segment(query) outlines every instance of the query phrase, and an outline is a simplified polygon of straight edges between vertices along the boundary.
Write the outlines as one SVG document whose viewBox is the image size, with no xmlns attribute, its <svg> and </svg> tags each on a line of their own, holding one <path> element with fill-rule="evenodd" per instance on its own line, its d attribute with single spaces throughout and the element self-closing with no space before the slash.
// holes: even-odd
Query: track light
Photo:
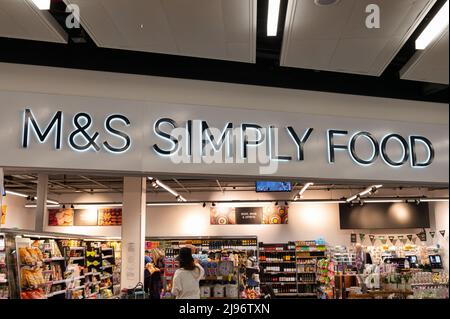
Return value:
<svg viewBox="0 0 450 319">
<path fill-rule="evenodd" d="M 74 209 L 75 208 L 73 204 L 71 204 L 71 209 Z"/>
<path fill-rule="evenodd" d="M 284 202 L 285 206 L 288 206 L 288 202 L 286 201 Z"/>
<path fill-rule="evenodd" d="M 278 201 L 276 201 L 275 204 L 275 206 L 278 206 Z"/>
<path fill-rule="evenodd" d="M 416 205 L 419 205 L 420 203 L 420 199 L 416 199 L 415 201 Z"/>
<path fill-rule="evenodd" d="M 430 43 L 438 37 L 449 24 L 449 1 L 447 0 L 446 2 L 438 12 L 416 40 L 415 43 L 416 50 L 423 50 L 427 48 Z"/>
<path fill-rule="evenodd" d="M 62 209 L 65 209 L 66 207 L 64 203 L 62 206 Z"/>
<path fill-rule="evenodd" d="M 206 202 L 204 202 L 202 206 L 204 209 L 206 206 Z"/>
<path fill-rule="evenodd" d="M 27 198 L 31 198 L 31 196 L 24 194 L 12 191 L 7 190 L 4 192 L 8 195 L 12 195 L 21 197 L 29 199 Z"/>
<path fill-rule="evenodd" d="M 366 195 L 368 194 L 372 194 L 378 190 L 378 189 L 382 187 L 382 185 L 373 185 L 367 188 L 363 191 L 350 197 L 345 201 L 350 202 L 356 199 L 360 199 L 361 197 Z"/>
<path fill-rule="evenodd" d="M 216 206 L 216 205 L 213 201 L 211 205 L 214 207 Z"/>
<path fill-rule="evenodd" d="M 304 186 L 303 186 L 299 192 L 294 198 L 294 200 L 297 200 L 302 198 L 303 197 L 303 193 L 307 190 L 307 188 L 315 184 L 311 182 L 306 183 Z"/>
<path fill-rule="evenodd" d="M 184 197 L 180 195 L 174 190 L 162 182 L 157 179 L 155 179 L 152 177 L 148 177 L 148 179 L 152 181 L 152 186 L 156 188 L 159 186 L 160 187 L 161 187 L 173 195 L 179 201 L 185 202 L 187 201 Z"/>
</svg>

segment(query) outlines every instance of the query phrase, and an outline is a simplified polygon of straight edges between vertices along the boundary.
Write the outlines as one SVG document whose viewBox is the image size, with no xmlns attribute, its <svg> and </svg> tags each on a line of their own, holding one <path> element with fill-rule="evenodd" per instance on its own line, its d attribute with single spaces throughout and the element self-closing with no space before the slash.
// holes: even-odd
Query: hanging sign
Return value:
<svg viewBox="0 0 450 319">
<path fill-rule="evenodd" d="M 357 241 L 357 237 L 355 233 L 352 233 L 351 236 L 351 243 L 356 243 Z"/>
<path fill-rule="evenodd" d="M 445 232 L 445 230 L 441 230 L 439 231 L 443 238 L 445 235 L 446 230 Z"/>
<path fill-rule="evenodd" d="M 396 241 L 395 236 L 391 236 L 393 235 L 389 236 L 388 237 L 390 242 L 394 245 L 395 245 L 395 244 L 397 240 Z"/>
<path fill-rule="evenodd" d="M 429 231 L 430 236 L 431 236 L 433 239 L 435 235 L 435 231 Z"/>
<path fill-rule="evenodd" d="M 401 244 L 406 244 L 407 240 L 408 239 L 403 236 L 401 234 L 399 237 L 398 235 L 398 239 L 403 243 Z"/>
<path fill-rule="evenodd" d="M 371 241 L 372 245 L 374 244 L 375 240 L 375 236 L 373 235 L 369 235 L 370 243 Z"/>
<path fill-rule="evenodd" d="M 379 239 L 383 245 L 386 244 L 387 240 L 386 240 L 385 236 L 379 236 Z"/>
<path fill-rule="evenodd" d="M 413 237 L 413 235 L 412 234 L 408 234 L 407 237 L 409 241 L 412 241 Z"/>
<path fill-rule="evenodd" d="M 364 233 L 360 233 L 359 235 L 361 243 L 363 243 L 365 239 L 365 234 Z"/>
<path fill-rule="evenodd" d="M 427 240 L 426 236 L 426 232 L 424 231 L 417 233 L 417 237 L 421 240 L 419 241 L 425 241 Z"/>
</svg>

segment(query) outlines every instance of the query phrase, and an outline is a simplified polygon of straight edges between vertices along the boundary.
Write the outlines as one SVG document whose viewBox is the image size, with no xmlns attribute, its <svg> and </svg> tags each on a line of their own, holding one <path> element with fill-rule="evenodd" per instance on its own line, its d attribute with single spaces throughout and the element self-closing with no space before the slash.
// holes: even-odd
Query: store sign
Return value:
<svg viewBox="0 0 450 319">
<path fill-rule="evenodd" d="M 240 207 L 218 206 L 211 207 L 210 212 L 210 225 L 225 225 L 248 224 L 270 224 L 274 225 L 279 224 L 288 224 L 288 206 L 281 206 L 267 205 L 262 207 Z"/>
<path fill-rule="evenodd" d="M 149 173 L 177 173 L 232 174 L 256 176 L 267 174 L 278 176 L 311 178 L 385 180 L 424 182 L 448 182 L 448 126 L 321 116 L 297 113 L 267 112 L 198 106 L 194 106 L 55 95 L 0 92 L 1 128 L 0 142 L 3 148 L 9 150 L 0 154 L 0 166 L 18 166 L 36 168 L 86 169 Z"/>
</svg>

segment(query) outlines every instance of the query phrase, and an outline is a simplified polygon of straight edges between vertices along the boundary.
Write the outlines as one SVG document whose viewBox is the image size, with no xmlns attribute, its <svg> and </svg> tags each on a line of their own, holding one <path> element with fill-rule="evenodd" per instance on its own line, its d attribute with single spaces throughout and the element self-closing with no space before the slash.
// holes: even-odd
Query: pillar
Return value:
<svg viewBox="0 0 450 319">
<path fill-rule="evenodd" d="M 121 237 L 122 241 L 122 260 L 121 283 L 121 288 L 134 288 L 138 282 L 144 282 L 144 265 L 145 243 L 145 230 L 146 208 L 146 177 L 124 177 L 123 188 L 123 204 Z"/>
<path fill-rule="evenodd" d="M 44 219 L 45 213 L 47 209 L 48 184 L 48 175 L 44 174 L 38 174 L 37 193 L 37 205 L 35 219 L 35 232 L 43 232 L 44 223 Z"/>
</svg>

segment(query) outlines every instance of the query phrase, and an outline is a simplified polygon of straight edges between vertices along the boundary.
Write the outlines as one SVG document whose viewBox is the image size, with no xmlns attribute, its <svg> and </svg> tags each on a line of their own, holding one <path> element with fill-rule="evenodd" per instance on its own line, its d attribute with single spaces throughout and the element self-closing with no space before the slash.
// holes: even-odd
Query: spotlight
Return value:
<svg viewBox="0 0 450 319">
<path fill-rule="evenodd" d="M 216 206 L 216 205 L 213 201 L 211 205 L 214 207 Z"/>
<path fill-rule="evenodd" d="M 204 202 L 202 206 L 203 206 L 204 209 L 206 207 L 206 203 Z"/>
<path fill-rule="evenodd" d="M 420 203 L 420 199 L 416 199 L 415 201 L 416 205 L 419 205 Z"/>
<path fill-rule="evenodd" d="M 74 209 L 75 208 L 73 204 L 71 204 L 71 209 Z"/>
<path fill-rule="evenodd" d="M 285 206 L 288 206 L 288 202 L 286 201 L 284 202 Z"/>
<path fill-rule="evenodd" d="M 65 204 L 63 204 L 62 207 L 64 210 L 66 208 Z"/>
<path fill-rule="evenodd" d="M 151 187 L 158 188 L 158 183 L 157 185 L 156 181 L 153 181 L 151 185 L 153 186 Z"/>
<path fill-rule="evenodd" d="M 361 206 L 365 205 L 364 204 L 364 203 L 361 199 L 359 202 L 360 207 Z"/>
<path fill-rule="evenodd" d="M 278 201 L 276 201 L 275 204 L 275 206 L 278 206 Z"/>
</svg>

